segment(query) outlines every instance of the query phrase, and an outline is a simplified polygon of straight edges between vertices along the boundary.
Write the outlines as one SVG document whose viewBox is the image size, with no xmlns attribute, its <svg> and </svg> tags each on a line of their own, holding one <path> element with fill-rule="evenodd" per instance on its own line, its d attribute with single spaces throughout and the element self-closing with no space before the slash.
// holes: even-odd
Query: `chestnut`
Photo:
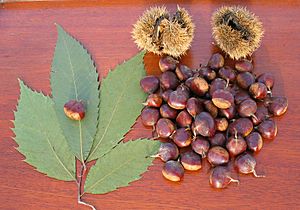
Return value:
<svg viewBox="0 0 300 210">
<path fill-rule="evenodd" d="M 215 106 L 221 109 L 226 109 L 230 107 L 234 104 L 234 98 L 232 94 L 229 91 L 221 89 L 217 89 L 219 90 L 214 91 L 212 97 L 212 102 L 213 102 Z"/>
</svg>

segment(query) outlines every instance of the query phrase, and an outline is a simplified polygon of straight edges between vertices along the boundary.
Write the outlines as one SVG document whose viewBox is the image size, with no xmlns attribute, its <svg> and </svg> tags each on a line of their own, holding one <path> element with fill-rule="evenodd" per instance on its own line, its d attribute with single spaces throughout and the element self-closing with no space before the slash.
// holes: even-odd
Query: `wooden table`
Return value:
<svg viewBox="0 0 300 210">
<path fill-rule="evenodd" d="M 49 178 L 33 170 L 31 166 L 22 161 L 24 157 L 15 150 L 17 144 L 13 141 L 12 122 L 19 95 L 19 88 L 17 78 L 23 79 L 29 86 L 46 94 L 51 94 L 49 79 L 51 63 L 57 36 L 54 23 L 60 24 L 85 45 L 94 58 L 101 78 L 118 63 L 133 56 L 138 51 L 130 36 L 132 25 L 147 7 L 162 3 L 158 1 L 123 1 L 116 3 L 108 1 L 89 2 L 67 1 L 1 4 L 0 13 L 0 153 L 0 167 L 1 171 L 0 182 L 0 209 L 88 209 L 77 205 L 76 184 L 60 181 Z M 241 182 L 239 186 L 233 184 L 227 189 L 220 191 L 211 189 L 208 183 L 208 163 L 200 172 L 186 173 L 183 183 L 172 183 L 164 179 L 161 174 L 162 162 L 157 159 L 147 173 L 143 175 L 142 179 L 133 183 L 128 187 L 103 195 L 85 195 L 84 199 L 100 209 L 293 209 L 300 208 L 300 112 L 300 66 L 300 2 L 288 0 L 280 2 L 263 0 L 253 1 L 243 4 L 258 15 L 264 23 L 266 33 L 261 48 L 254 54 L 255 72 L 272 72 L 276 78 L 275 95 L 285 95 L 289 100 L 289 109 L 286 115 L 277 119 L 279 130 L 277 138 L 272 142 L 265 143 L 263 150 L 257 156 L 257 171 L 266 174 L 266 178 L 255 179 L 251 176 L 240 176 Z M 177 3 L 189 10 L 195 21 L 197 27 L 192 49 L 181 61 L 192 67 L 196 67 L 201 63 L 205 63 L 215 49 L 211 43 L 210 16 L 215 9 L 224 4 L 228 5 L 242 3 L 237 1 L 207 1 L 182 1 Z M 139 121 L 133 131 L 126 138 L 151 137 L 151 131 L 143 127 Z M 158 73 L 157 57 L 150 54 L 144 59 L 149 73 Z M 174 10 L 177 4 L 165 1 L 167 7 Z"/>
</svg>

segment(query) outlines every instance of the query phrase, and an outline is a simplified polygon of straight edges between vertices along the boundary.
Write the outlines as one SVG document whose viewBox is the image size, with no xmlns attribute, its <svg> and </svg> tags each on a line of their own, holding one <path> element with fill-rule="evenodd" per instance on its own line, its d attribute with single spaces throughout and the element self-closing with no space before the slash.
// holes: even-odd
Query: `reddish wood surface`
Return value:
<svg viewBox="0 0 300 210">
<path fill-rule="evenodd" d="M 118 63 L 133 56 L 138 51 L 130 36 L 132 25 L 147 7 L 156 4 L 163 4 L 158 1 L 137 1 L 103 2 L 62 2 L 22 3 L 4 4 L 0 10 L 0 159 L 1 174 L 0 179 L 0 209 L 89 209 L 77 205 L 76 188 L 75 183 L 57 181 L 37 172 L 29 165 L 22 161 L 24 157 L 15 150 L 16 144 L 12 139 L 13 115 L 19 95 L 18 78 L 22 79 L 32 88 L 50 94 L 49 74 L 56 40 L 55 22 L 60 24 L 86 46 L 94 58 L 101 78 Z M 266 31 L 261 48 L 254 55 L 256 72 L 272 72 L 276 77 L 275 95 L 286 95 L 289 100 L 289 110 L 285 116 L 277 119 L 279 129 L 278 136 L 274 141 L 265 143 L 263 150 L 256 156 L 258 162 L 257 171 L 266 174 L 266 178 L 256 179 L 251 176 L 240 176 L 241 184 L 237 187 L 234 183 L 227 189 L 220 191 L 211 189 L 208 183 L 208 164 L 200 172 L 186 173 L 183 183 L 172 183 L 164 179 L 161 174 L 162 162 L 155 159 L 154 164 L 141 180 L 134 182 L 131 186 L 103 195 L 85 195 L 84 199 L 100 209 L 289 209 L 299 209 L 300 201 L 300 126 L 300 94 L 299 90 L 300 78 L 300 3 L 296 1 L 253 1 L 243 4 L 260 16 Z M 195 21 L 197 27 L 192 49 L 181 61 L 195 68 L 201 63 L 205 63 L 212 52 L 216 50 L 211 44 L 210 16 L 215 9 L 224 4 L 224 1 L 183 1 L 178 3 L 189 10 Z M 128 134 L 127 138 L 150 137 L 152 132 L 138 123 L 133 131 Z M 145 57 L 148 73 L 158 73 L 157 57 L 150 54 Z M 174 10 L 177 4 L 165 1 L 167 7 Z M 225 1 L 227 5 L 242 3 L 237 1 Z"/>
</svg>

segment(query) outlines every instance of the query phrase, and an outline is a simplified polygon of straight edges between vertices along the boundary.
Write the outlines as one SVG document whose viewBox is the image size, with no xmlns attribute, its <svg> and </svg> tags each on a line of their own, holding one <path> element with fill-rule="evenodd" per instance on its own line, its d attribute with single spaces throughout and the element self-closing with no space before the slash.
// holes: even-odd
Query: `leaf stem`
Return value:
<svg viewBox="0 0 300 210">
<path fill-rule="evenodd" d="M 93 210 L 97 210 L 96 209 L 94 206 L 83 201 L 79 198 L 78 201 L 79 204 L 84 205 L 89 207 Z"/>
<path fill-rule="evenodd" d="M 83 201 L 81 197 L 82 197 L 83 193 L 82 194 L 83 188 L 82 190 L 83 184 L 83 178 L 85 175 L 87 167 L 86 166 L 85 162 L 83 162 L 82 164 L 81 162 L 81 167 L 79 175 L 78 173 L 77 187 L 78 191 L 77 192 L 78 204 L 84 205 L 89 207 L 93 210 L 96 210 L 96 208 L 92 205 Z"/>
</svg>

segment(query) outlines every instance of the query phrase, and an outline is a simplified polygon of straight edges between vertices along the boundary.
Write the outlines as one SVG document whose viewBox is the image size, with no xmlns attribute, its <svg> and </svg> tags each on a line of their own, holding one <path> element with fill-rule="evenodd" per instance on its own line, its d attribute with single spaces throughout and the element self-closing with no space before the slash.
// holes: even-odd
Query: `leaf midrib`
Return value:
<svg viewBox="0 0 300 210">
<path fill-rule="evenodd" d="M 69 60 L 70 68 L 72 73 L 73 81 L 75 91 L 75 95 L 77 102 L 78 100 L 78 92 L 77 87 L 75 81 L 75 76 L 74 69 L 73 65 L 71 61 L 71 58 L 68 46 L 67 47 L 66 41 L 64 36 L 62 36 L 63 40 L 64 46 L 66 49 Z M 80 156 L 81 156 L 80 158 L 82 163 L 84 163 L 83 148 L 82 130 L 82 128 L 81 122 L 79 119 L 78 123 L 79 127 L 79 133 L 80 149 Z"/>
<path fill-rule="evenodd" d="M 122 164 L 118 167 L 111 171 L 102 178 L 89 187 L 90 188 L 85 189 L 85 192 L 90 192 L 89 190 L 93 189 L 97 184 L 98 186 L 98 183 L 104 180 L 104 179 L 118 170 L 129 163 L 130 162 L 134 160 L 136 158 L 132 158 L 128 160 Z"/>
<path fill-rule="evenodd" d="M 123 89 L 118 99 L 116 104 L 115 105 L 108 124 L 107 125 L 102 136 L 100 140 L 95 147 L 91 152 L 89 156 L 92 157 L 92 156 L 95 152 L 103 140 L 106 135 L 106 134 L 111 123 L 113 118 L 114 118 L 114 115 L 120 102 L 121 98 L 123 98 L 125 92 L 125 88 L 123 88 Z M 130 76 L 129 72 L 126 77 L 124 84 L 123 82 L 123 87 L 125 83 L 126 84 L 127 84 L 129 80 L 129 74 Z"/>
<path fill-rule="evenodd" d="M 48 134 L 43 132 L 41 128 L 39 123 L 37 123 L 39 128 L 39 130 L 40 132 L 45 134 L 46 138 L 51 150 L 56 158 L 60 164 L 70 176 L 72 179 L 73 181 L 75 177 L 73 177 L 73 175 L 71 173 L 66 167 L 61 160 L 57 155 L 53 148 L 54 146 L 51 144 Z M 27 96 L 27 98 L 28 98 L 31 100 L 29 100 L 31 107 L 33 107 L 33 103 L 32 102 L 30 97 L 28 97 L 28 94 L 25 90 L 25 92 Z M 34 118 L 36 118 L 35 116 L 34 114 Z M 42 97 L 44 97 L 43 95 Z M 46 97 L 45 99 L 47 99 Z M 37 120 L 36 122 L 38 122 Z M 29 128 L 31 128 L 30 126 Z"/>
</svg>

